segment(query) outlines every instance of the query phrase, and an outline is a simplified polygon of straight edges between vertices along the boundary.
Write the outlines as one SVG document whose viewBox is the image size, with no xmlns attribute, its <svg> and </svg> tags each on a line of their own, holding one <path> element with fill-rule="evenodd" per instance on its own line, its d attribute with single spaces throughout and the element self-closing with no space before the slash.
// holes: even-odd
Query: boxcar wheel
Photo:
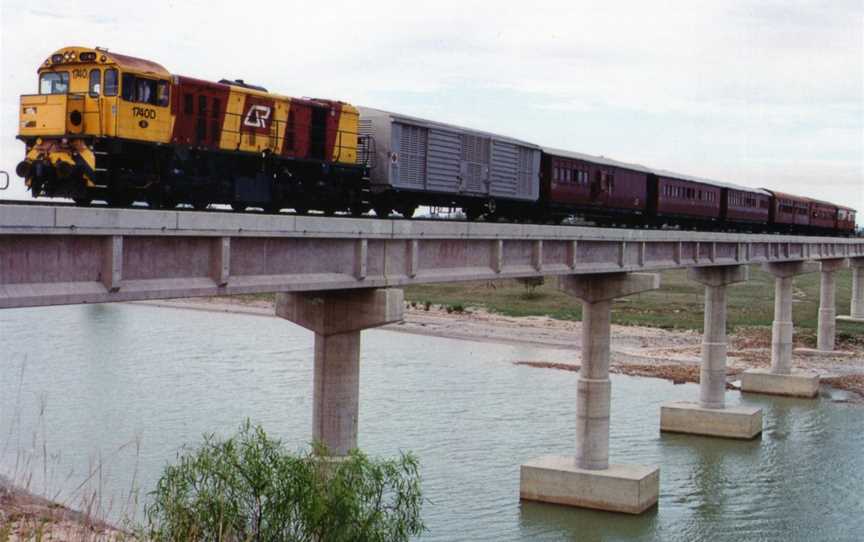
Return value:
<svg viewBox="0 0 864 542">
<path fill-rule="evenodd" d="M 403 216 L 404 218 L 409 219 L 413 217 L 416 210 L 416 205 L 408 205 L 402 207 L 398 210 L 399 214 Z"/>
<path fill-rule="evenodd" d="M 374 209 L 376 216 L 380 218 L 387 218 L 392 210 L 388 207 L 378 205 L 380 206 L 375 206 Z"/>
<path fill-rule="evenodd" d="M 245 211 L 247 207 L 245 204 L 238 202 L 234 202 L 230 204 L 230 205 L 233 211 L 237 212 L 241 212 Z"/>
<path fill-rule="evenodd" d="M 73 200 L 76 205 L 76 206 L 85 207 L 89 206 L 92 202 L 92 198 L 86 197 L 76 197 L 78 198 L 73 198 Z"/>
</svg>

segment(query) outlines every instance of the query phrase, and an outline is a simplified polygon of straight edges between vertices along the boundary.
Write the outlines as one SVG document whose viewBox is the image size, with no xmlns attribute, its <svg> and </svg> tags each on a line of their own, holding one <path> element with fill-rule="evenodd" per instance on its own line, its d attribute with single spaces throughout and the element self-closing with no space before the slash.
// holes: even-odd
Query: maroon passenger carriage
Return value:
<svg viewBox="0 0 864 542">
<path fill-rule="evenodd" d="M 547 215 L 557 218 L 564 218 L 577 213 L 601 223 L 616 220 L 627 223 L 640 223 L 644 221 L 648 203 L 647 180 L 651 170 L 643 166 L 615 161 L 611 159 L 556 149 L 544 148 L 541 163 L 540 184 L 540 198 L 542 207 Z"/>
</svg>

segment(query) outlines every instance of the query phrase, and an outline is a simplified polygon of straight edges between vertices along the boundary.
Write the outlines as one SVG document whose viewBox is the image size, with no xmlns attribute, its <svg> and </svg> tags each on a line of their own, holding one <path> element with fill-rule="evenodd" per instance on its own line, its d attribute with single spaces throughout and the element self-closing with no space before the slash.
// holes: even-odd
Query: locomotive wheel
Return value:
<svg viewBox="0 0 864 542">
<path fill-rule="evenodd" d="M 232 202 L 230 205 L 232 209 L 236 212 L 241 212 L 245 211 L 247 207 L 245 204 L 238 202 Z"/>
<path fill-rule="evenodd" d="M 392 210 L 389 207 L 381 205 L 375 205 L 374 209 L 376 216 L 380 218 L 387 218 Z"/>
<path fill-rule="evenodd" d="M 277 204 L 267 204 L 269 205 L 265 205 L 263 209 L 265 213 L 270 214 L 279 214 L 282 208 Z"/>
<path fill-rule="evenodd" d="M 349 210 L 352 217 L 359 217 L 363 215 L 365 211 L 364 210 L 363 205 L 358 203 L 358 204 L 351 205 Z"/>
<path fill-rule="evenodd" d="M 92 201 L 92 198 L 86 197 L 77 197 L 72 199 L 77 206 L 83 207 L 86 207 L 90 205 Z"/>
<path fill-rule="evenodd" d="M 467 220 L 470 221 L 474 221 L 478 219 L 482 213 L 480 209 L 475 207 L 467 207 L 463 209 L 463 210 Z"/>
<path fill-rule="evenodd" d="M 203 201 L 193 201 L 192 205 L 194 209 L 198 211 L 202 211 L 206 210 L 209 206 L 209 202 Z"/>
<path fill-rule="evenodd" d="M 308 212 L 308 208 L 304 207 L 295 207 L 294 210 L 297 215 L 306 215 Z"/>
<path fill-rule="evenodd" d="M 416 205 L 407 205 L 400 208 L 398 211 L 404 218 L 409 219 L 413 217 L 417 209 Z"/>
</svg>

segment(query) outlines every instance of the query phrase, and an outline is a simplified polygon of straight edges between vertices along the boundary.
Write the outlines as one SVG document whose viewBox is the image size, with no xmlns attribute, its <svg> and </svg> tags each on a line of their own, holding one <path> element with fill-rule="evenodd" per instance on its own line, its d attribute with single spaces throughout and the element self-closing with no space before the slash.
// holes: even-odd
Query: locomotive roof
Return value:
<svg viewBox="0 0 864 542">
<path fill-rule="evenodd" d="M 664 177 L 677 179 L 711 185 L 735 190 L 769 196 L 769 192 L 763 189 L 746 187 L 725 182 L 683 174 L 661 169 L 652 168 L 638 164 L 622 162 L 602 156 L 596 156 L 565 150 L 547 147 L 543 147 L 543 152 L 547 154 L 586 161 L 588 162 L 617 167 Z"/>
<path fill-rule="evenodd" d="M 167 78 L 172 75 L 163 66 L 155 62 L 139 58 L 111 52 L 106 49 L 100 48 L 93 48 L 77 46 L 69 46 L 58 50 L 51 54 L 46 61 L 40 68 L 50 67 L 67 66 L 73 65 L 80 61 L 68 61 L 56 64 L 52 62 L 52 57 L 59 55 L 63 56 L 67 53 L 74 53 L 78 59 L 81 53 L 95 53 L 102 64 L 107 64 L 112 63 L 125 70 L 154 75 Z M 102 56 L 105 60 L 101 61 Z"/>
<path fill-rule="evenodd" d="M 503 135 L 446 123 L 401 114 L 374 108 L 362 106 L 357 106 L 362 115 L 375 114 L 388 116 L 391 120 L 428 128 L 437 128 L 454 132 L 463 132 L 478 135 L 492 137 L 497 140 L 540 150 L 540 146 L 535 144 Z"/>
</svg>

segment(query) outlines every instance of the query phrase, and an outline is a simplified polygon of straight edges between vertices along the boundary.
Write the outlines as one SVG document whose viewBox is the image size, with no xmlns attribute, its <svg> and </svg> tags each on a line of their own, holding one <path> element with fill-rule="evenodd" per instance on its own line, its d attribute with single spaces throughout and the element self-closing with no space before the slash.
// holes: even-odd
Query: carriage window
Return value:
<svg viewBox="0 0 864 542">
<path fill-rule="evenodd" d="M 164 80 L 159 80 L 157 87 L 157 100 L 156 104 L 163 107 L 169 105 L 169 83 Z"/>
<path fill-rule="evenodd" d="M 89 77 L 89 95 L 92 97 L 98 97 L 101 92 L 101 71 L 98 69 L 91 69 Z"/>
<path fill-rule="evenodd" d="M 64 71 L 59 72 L 51 72 L 43 73 L 40 78 L 40 94 L 64 94 L 68 93 L 69 87 L 69 73 Z"/>
<path fill-rule="evenodd" d="M 104 75 L 104 85 L 103 94 L 106 96 L 116 96 L 118 92 L 118 73 L 116 69 L 106 69 Z"/>
</svg>

